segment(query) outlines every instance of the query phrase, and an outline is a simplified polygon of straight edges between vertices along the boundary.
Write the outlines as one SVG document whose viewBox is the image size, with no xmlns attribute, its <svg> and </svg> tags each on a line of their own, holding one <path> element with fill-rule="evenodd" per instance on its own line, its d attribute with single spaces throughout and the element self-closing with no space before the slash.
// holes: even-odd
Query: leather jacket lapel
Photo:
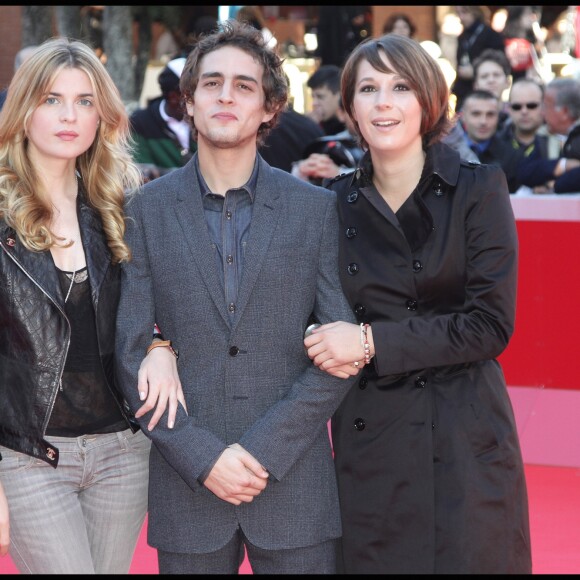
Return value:
<svg viewBox="0 0 580 580">
<path fill-rule="evenodd" d="M 102 225 L 94 210 L 79 199 L 77 209 L 82 241 L 89 276 L 93 305 L 97 304 L 101 286 L 106 275 L 106 273 L 111 264 L 111 253 L 108 247 L 103 230 Z"/>
<path fill-rule="evenodd" d="M 18 266 L 30 279 L 34 284 L 56 304 L 62 309 L 64 309 L 64 297 L 61 291 L 60 284 L 55 266 L 49 251 L 39 252 L 33 252 L 25 248 L 18 238 L 14 230 L 7 226 L 2 228 L 1 239 L 2 247 Z"/>
</svg>

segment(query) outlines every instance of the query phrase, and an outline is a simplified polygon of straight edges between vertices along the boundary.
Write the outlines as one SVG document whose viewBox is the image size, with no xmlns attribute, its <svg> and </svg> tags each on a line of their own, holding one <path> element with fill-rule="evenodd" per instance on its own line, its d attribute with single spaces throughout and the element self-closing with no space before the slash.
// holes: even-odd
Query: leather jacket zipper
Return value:
<svg viewBox="0 0 580 580">
<path fill-rule="evenodd" d="M 0 246 L 7 255 L 37 288 L 59 309 L 66 321 L 69 327 L 69 335 L 66 341 L 64 358 L 59 371 L 59 390 L 63 392 L 62 378 L 70 344 L 70 329 L 71 331 L 70 323 L 64 311 L 60 306 L 25 269 L 20 263 L 6 248 L 3 242 L 0 239 Z M 56 399 L 56 392 L 52 398 L 49 411 L 45 419 L 45 423 L 43 427 L 43 436 L 44 436 L 48 422 L 53 410 Z"/>
</svg>

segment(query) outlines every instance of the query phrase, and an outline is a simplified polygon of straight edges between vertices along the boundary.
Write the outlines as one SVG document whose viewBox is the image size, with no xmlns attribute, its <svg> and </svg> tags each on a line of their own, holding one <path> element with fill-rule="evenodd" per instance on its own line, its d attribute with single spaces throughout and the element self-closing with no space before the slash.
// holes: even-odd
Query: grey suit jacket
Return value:
<svg viewBox="0 0 580 580">
<path fill-rule="evenodd" d="M 180 406 L 174 430 L 167 429 L 167 412 L 152 433 L 147 432 L 147 417 L 139 423 L 152 440 L 148 540 L 153 547 L 168 551 L 188 553 L 208 553 L 225 545 L 239 525 L 252 544 L 271 550 L 313 545 L 341 535 L 337 489 L 327 422 L 354 381 L 334 378 L 314 366 L 303 349 L 303 334 L 311 311 L 323 323 L 339 320 L 356 321 L 341 290 L 338 272 L 338 223 L 335 193 L 299 180 L 285 172 L 271 167 L 260 158 L 259 174 L 235 317 L 230 321 L 215 252 L 205 221 L 201 194 L 192 159 L 187 165 L 149 183 L 126 204 L 129 217 L 127 240 L 133 252 L 133 260 L 123 267 L 121 298 L 117 321 L 116 363 L 121 386 L 133 411 L 140 407 L 137 390 L 137 372 L 151 338 L 154 321 L 181 352 L 178 366 L 189 414 Z M 238 442 L 270 472 L 272 478 L 265 491 L 251 502 L 237 507 L 219 499 L 197 481 L 205 468 L 230 444 Z"/>
</svg>

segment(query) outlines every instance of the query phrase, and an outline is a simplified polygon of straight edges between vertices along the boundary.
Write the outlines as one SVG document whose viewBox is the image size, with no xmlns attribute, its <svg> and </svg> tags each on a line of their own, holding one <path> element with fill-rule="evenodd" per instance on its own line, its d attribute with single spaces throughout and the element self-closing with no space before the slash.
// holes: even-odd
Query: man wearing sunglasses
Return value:
<svg viewBox="0 0 580 580">
<path fill-rule="evenodd" d="M 549 134 L 545 125 L 542 103 L 544 89 L 539 83 L 531 79 L 522 79 L 515 82 L 510 91 L 508 105 L 509 117 L 503 128 L 498 134 L 499 138 L 517 153 L 518 164 L 525 158 L 529 157 L 535 150 L 541 159 L 554 159 L 559 157 L 561 145 L 557 137 Z M 519 187 L 519 182 L 514 186 Z"/>
<path fill-rule="evenodd" d="M 543 158 L 539 149 L 532 152 L 529 156 L 522 160 L 519 166 L 518 177 L 521 183 L 533 189 L 535 193 L 575 193 L 580 192 L 580 81 L 572 78 L 560 77 L 551 81 L 546 87 L 543 98 L 543 112 L 547 128 L 550 133 L 559 136 L 563 144 L 559 157 L 555 159 Z"/>
</svg>

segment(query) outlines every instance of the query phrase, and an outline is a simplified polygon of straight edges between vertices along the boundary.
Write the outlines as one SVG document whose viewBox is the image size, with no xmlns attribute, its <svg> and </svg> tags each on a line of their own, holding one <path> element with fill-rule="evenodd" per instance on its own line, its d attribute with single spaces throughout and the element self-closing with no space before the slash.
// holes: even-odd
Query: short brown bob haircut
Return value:
<svg viewBox="0 0 580 580">
<path fill-rule="evenodd" d="M 351 53 L 344 65 L 341 80 L 341 93 L 344 110 L 353 122 L 362 147 L 368 150 L 368 145 L 365 141 L 353 116 L 353 105 L 358 69 L 361 61 L 366 60 L 378 71 L 391 74 L 395 73 L 404 78 L 415 93 L 423 113 L 420 129 L 424 147 L 440 141 L 450 130 L 453 125 L 449 100 L 449 88 L 440 66 L 417 41 L 400 35 L 387 34 L 377 38 L 371 38 L 358 45 Z M 392 68 L 387 67 L 380 55 L 386 56 Z"/>
</svg>

